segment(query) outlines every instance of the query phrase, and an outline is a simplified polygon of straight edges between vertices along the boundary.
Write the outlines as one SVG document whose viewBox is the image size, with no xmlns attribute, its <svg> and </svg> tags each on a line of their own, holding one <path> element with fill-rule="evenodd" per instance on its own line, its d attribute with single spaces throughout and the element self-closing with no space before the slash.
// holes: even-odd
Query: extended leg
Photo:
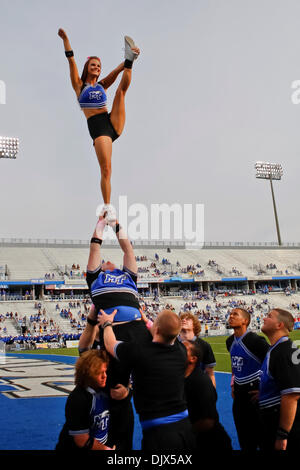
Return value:
<svg viewBox="0 0 300 470">
<path fill-rule="evenodd" d="M 111 122 L 114 128 L 118 135 L 121 135 L 125 124 L 125 95 L 130 85 L 132 73 L 131 69 L 125 68 L 119 85 L 116 92 L 110 116 Z"/>
<path fill-rule="evenodd" d="M 125 95 L 128 89 L 131 82 L 131 78 L 132 74 L 131 70 L 133 62 L 138 56 L 140 51 L 139 50 L 134 43 L 134 42 L 129 36 L 125 36 L 125 58 L 124 69 L 122 77 L 119 85 L 117 89 L 112 108 L 110 118 L 113 126 L 118 135 L 121 135 L 125 124 Z"/>
</svg>

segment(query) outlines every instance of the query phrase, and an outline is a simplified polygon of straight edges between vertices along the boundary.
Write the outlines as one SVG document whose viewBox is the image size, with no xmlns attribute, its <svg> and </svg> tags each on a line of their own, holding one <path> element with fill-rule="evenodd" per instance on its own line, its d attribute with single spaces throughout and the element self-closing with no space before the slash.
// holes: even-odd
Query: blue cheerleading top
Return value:
<svg viewBox="0 0 300 470">
<path fill-rule="evenodd" d="M 103 390 L 96 391 L 90 387 L 84 389 L 79 386 L 76 386 L 69 396 L 66 407 L 66 412 L 68 432 L 69 435 L 74 437 L 80 434 L 87 433 L 101 443 L 106 444 L 108 437 L 109 422 L 110 416 L 109 410 L 110 406 L 110 398 Z M 80 405 L 82 409 L 78 411 Z"/>
<path fill-rule="evenodd" d="M 117 269 L 110 271 L 103 271 L 99 269 L 94 272 L 95 281 L 90 280 L 91 273 L 87 273 L 87 280 L 89 284 L 91 297 L 97 310 L 102 309 L 108 314 L 111 314 L 117 308 L 117 312 L 114 318 L 114 322 L 132 321 L 142 318 L 139 310 L 138 291 L 136 284 L 136 275 L 124 267 L 123 270 Z"/>
<path fill-rule="evenodd" d="M 245 344 L 244 340 L 247 334 L 248 336 L 249 334 L 248 330 L 245 334 L 240 337 L 234 337 L 230 350 L 232 368 L 232 372 L 234 375 L 234 380 L 236 384 L 240 386 L 252 383 L 255 381 L 260 379 L 261 371 L 260 373 L 261 365 L 262 361 L 252 352 L 248 348 Z"/>
<path fill-rule="evenodd" d="M 266 356 L 261 368 L 261 377 L 259 399 L 259 406 L 261 409 L 274 407 L 281 404 L 281 395 L 288 392 L 292 393 L 293 392 L 298 393 L 291 387 L 285 386 L 286 376 L 288 377 L 290 373 L 290 368 L 288 363 L 292 361 L 286 359 L 285 351 L 277 347 L 282 343 L 288 342 L 289 338 L 287 337 L 281 337 L 274 345 L 270 347 L 269 351 Z M 278 356 L 276 359 L 276 354 L 281 358 L 280 367 L 283 368 L 283 361 L 287 362 L 284 373 L 282 370 L 282 379 L 280 384 L 273 376 L 274 374 L 272 368 L 274 361 L 278 363 Z"/>
<path fill-rule="evenodd" d="M 92 297 L 99 296 L 109 293 L 109 294 L 126 293 L 133 295 L 134 297 L 138 297 L 138 290 L 136 284 L 128 271 L 117 269 L 110 271 L 102 271 L 101 269 L 95 281 L 91 285 L 91 291 Z M 114 304 L 110 306 L 115 306 Z"/>
<path fill-rule="evenodd" d="M 95 86 L 89 85 L 91 84 L 86 83 L 83 89 L 78 98 L 79 104 L 81 108 L 93 109 L 97 109 L 106 107 L 107 103 L 107 96 L 103 87 L 99 82 Z"/>
<path fill-rule="evenodd" d="M 95 392 L 93 389 L 89 388 L 87 390 L 93 395 L 92 408 L 90 412 L 90 418 L 92 421 L 92 425 L 90 431 L 91 436 L 101 443 L 106 444 L 108 436 L 109 420 L 110 415 L 109 410 L 110 402 L 109 397 L 102 392 Z"/>
</svg>

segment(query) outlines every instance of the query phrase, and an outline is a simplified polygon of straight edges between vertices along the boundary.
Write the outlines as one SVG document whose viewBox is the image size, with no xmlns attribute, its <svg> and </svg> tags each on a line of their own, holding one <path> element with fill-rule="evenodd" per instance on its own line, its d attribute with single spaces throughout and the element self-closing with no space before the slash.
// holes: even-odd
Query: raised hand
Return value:
<svg viewBox="0 0 300 470">
<path fill-rule="evenodd" d="M 140 53 L 140 49 L 137 47 L 133 47 L 131 48 L 133 52 L 137 54 L 137 57 Z"/>
<path fill-rule="evenodd" d="M 65 31 L 61 28 L 58 30 L 58 34 L 63 40 L 67 39 L 67 35 Z"/>
</svg>

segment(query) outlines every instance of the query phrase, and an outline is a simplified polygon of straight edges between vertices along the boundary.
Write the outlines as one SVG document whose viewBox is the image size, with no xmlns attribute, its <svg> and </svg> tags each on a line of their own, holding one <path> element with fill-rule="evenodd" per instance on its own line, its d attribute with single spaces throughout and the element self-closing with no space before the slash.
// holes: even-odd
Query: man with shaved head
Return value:
<svg viewBox="0 0 300 470">
<path fill-rule="evenodd" d="M 280 450 L 290 450 L 299 452 L 300 438 L 300 408 L 299 404 L 300 392 L 300 351 L 297 347 L 289 338 L 290 333 L 294 327 L 294 319 L 291 313 L 279 308 L 270 311 L 264 319 L 262 330 L 269 339 L 271 346 L 266 356 L 261 368 L 261 379 L 259 395 L 259 404 L 261 420 L 262 439 L 261 442 L 261 450 L 267 451 Z"/>
<path fill-rule="evenodd" d="M 247 451 L 256 451 L 259 445 L 259 410 L 256 398 L 259 390 L 260 374 L 261 365 L 268 351 L 269 346 L 266 340 L 261 336 L 248 330 L 251 320 L 251 315 L 244 308 L 234 308 L 231 312 L 228 319 L 229 327 L 235 331 L 226 341 L 226 346 L 231 355 L 232 379 L 233 415 L 241 449 Z"/>
<path fill-rule="evenodd" d="M 173 343 L 175 339 L 179 334 L 181 327 L 181 322 L 178 316 L 173 312 L 169 310 L 163 310 L 156 320 L 156 326 L 154 321 L 153 327 L 155 325 L 158 332 L 161 337 L 166 344 Z"/>
<path fill-rule="evenodd" d="M 181 329 L 181 322 L 179 317 L 173 312 L 169 310 L 163 310 L 156 318 L 151 328 L 152 338 L 144 342 L 123 342 L 116 339 L 112 326 L 116 311 L 109 315 L 102 311 L 99 320 L 103 330 L 105 347 L 110 354 L 120 361 L 121 365 L 132 368 L 133 386 L 133 395 L 135 407 L 139 417 L 143 433 L 142 450 L 150 452 L 155 451 L 160 452 L 177 450 L 175 452 L 194 450 L 195 441 L 188 415 L 187 405 L 184 396 L 184 384 L 187 359 L 186 347 L 177 338 Z"/>
</svg>

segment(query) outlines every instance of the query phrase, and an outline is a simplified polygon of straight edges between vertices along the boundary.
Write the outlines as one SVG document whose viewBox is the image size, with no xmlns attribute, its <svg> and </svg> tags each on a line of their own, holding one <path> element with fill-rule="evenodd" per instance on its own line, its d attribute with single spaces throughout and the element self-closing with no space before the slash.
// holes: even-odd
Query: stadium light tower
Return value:
<svg viewBox="0 0 300 470">
<path fill-rule="evenodd" d="M 19 139 L 14 137 L 4 137 L 0 136 L 0 158 L 4 158 L 15 159 L 17 155 L 19 148 Z"/>
<path fill-rule="evenodd" d="M 281 237 L 280 234 L 279 225 L 276 206 L 275 201 L 273 186 L 273 180 L 281 180 L 283 173 L 281 164 L 276 164 L 265 162 L 258 162 L 255 164 L 256 172 L 256 178 L 261 179 L 266 179 L 270 181 L 271 190 L 275 219 L 277 233 L 278 241 L 278 245 L 282 245 Z"/>
</svg>

